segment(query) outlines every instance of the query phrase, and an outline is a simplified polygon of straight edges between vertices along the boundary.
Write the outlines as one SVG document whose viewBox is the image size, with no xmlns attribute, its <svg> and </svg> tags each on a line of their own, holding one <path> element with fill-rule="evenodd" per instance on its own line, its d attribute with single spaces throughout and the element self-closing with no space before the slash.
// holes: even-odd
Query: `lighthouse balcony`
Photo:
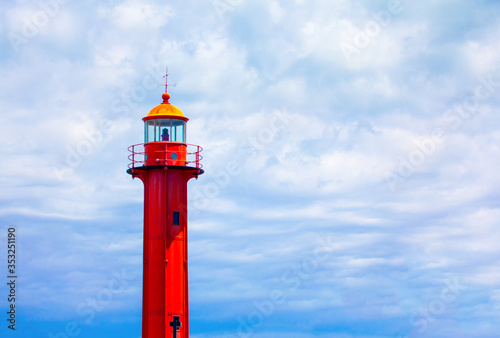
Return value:
<svg viewBox="0 0 500 338">
<path fill-rule="evenodd" d="M 200 162 L 203 158 L 199 153 L 204 149 L 197 145 L 188 144 L 180 142 L 161 141 L 157 142 L 151 142 L 132 145 L 127 149 L 131 152 L 128 157 L 131 162 L 128 164 L 129 169 L 152 166 L 180 166 L 200 169 L 204 166 Z"/>
</svg>

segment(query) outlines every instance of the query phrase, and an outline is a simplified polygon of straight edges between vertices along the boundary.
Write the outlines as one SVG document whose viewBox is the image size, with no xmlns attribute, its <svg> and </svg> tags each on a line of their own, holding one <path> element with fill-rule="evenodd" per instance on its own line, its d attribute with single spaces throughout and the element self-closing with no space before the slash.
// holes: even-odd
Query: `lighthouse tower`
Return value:
<svg viewBox="0 0 500 338">
<path fill-rule="evenodd" d="M 196 178 L 203 173 L 200 153 L 201 147 L 186 143 L 186 124 L 188 120 L 180 110 L 169 103 L 170 96 L 166 91 L 162 96 L 164 102 L 153 108 L 144 119 L 144 143 L 129 146 L 131 162 L 127 171 L 132 177 L 141 179 L 144 185 L 144 235 L 143 258 L 143 287 L 142 338 L 189 338 L 188 311 L 188 292 L 187 199 L 187 183 L 192 177 Z"/>
</svg>

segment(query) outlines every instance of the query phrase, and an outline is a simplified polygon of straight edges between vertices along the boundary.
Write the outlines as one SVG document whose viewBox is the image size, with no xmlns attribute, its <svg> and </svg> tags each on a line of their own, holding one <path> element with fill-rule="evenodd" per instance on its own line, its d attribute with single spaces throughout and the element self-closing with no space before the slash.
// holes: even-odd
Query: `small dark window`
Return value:
<svg viewBox="0 0 500 338">
<path fill-rule="evenodd" d="M 178 211 L 173 211 L 173 225 L 180 225 L 180 212 Z"/>
</svg>

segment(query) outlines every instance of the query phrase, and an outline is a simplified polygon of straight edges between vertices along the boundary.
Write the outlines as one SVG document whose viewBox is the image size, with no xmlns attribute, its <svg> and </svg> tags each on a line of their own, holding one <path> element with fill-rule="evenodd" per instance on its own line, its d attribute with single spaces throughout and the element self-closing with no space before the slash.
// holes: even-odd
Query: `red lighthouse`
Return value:
<svg viewBox="0 0 500 338">
<path fill-rule="evenodd" d="M 144 135 L 144 143 L 131 146 L 129 158 L 131 162 L 127 171 L 134 178 L 139 177 L 144 185 L 144 228 L 143 265 L 143 287 L 142 338 L 189 338 L 188 311 L 187 195 L 187 181 L 203 173 L 200 152 L 202 147 L 186 144 L 186 124 L 188 120 L 180 110 L 169 103 L 170 95 L 165 92 L 162 97 L 163 103 L 153 108 L 143 120 L 145 124 Z"/>
</svg>

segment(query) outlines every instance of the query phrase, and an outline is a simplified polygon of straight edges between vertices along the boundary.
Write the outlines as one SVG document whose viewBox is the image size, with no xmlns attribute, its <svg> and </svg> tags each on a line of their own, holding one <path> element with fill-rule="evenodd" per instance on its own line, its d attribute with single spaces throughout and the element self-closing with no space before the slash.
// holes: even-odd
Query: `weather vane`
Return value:
<svg viewBox="0 0 500 338">
<path fill-rule="evenodd" d="M 168 82 L 168 77 L 170 74 L 168 72 L 168 65 L 166 68 L 166 73 L 164 77 L 165 79 L 165 92 L 168 92 L 168 86 L 175 87 L 176 85 L 177 84 L 169 85 Z"/>
</svg>

